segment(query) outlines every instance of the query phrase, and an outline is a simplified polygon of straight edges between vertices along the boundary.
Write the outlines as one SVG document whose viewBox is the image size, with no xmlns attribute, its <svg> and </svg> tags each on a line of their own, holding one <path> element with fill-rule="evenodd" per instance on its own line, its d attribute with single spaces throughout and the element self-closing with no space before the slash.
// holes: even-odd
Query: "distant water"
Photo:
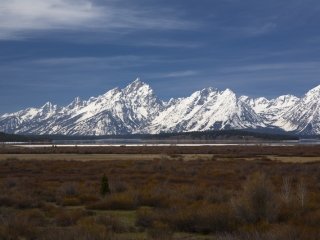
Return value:
<svg viewBox="0 0 320 240">
<path fill-rule="evenodd" d="M 207 146 L 238 146 L 251 146 L 255 145 L 272 146 L 287 146 L 310 145 L 320 145 L 320 139 L 306 139 L 296 140 L 274 141 L 269 141 L 229 140 L 155 140 L 133 139 L 101 139 L 97 140 L 55 140 L 50 143 L 11 143 L 4 143 L 6 144 L 23 146 L 36 147 L 43 147 L 62 146 L 79 146 L 77 147 L 86 146 L 145 146 Z"/>
<path fill-rule="evenodd" d="M 96 140 L 56 140 L 52 141 L 53 144 L 62 145 L 71 145 L 69 144 L 75 145 L 79 144 L 79 145 L 83 144 L 88 145 L 102 145 L 123 144 L 127 145 L 134 144 L 143 144 L 143 140 L 139 139 L 98 139 Z"/>
<path fill-rule="evenodd" d="M 101 139 L 99 140 L 57 140 L 53 141 L 53 144 L 60 145 L 130 145 L 189 145 L 273 145 L 277 146 L 286 145 L 290 146 L 291 145 L 316 145 L 320 144 L 320 139 L 309 139 L 295 140 L 273 141 L 256 141 L 234 140 L 155 140 L 133 139 Z"/>
<path fill-rule="evenodd" d="M 320 144 L 320 139 L 300 139 L 299 142 L 299 144 L 308 144 L 313 145 Z"/>
</svg>

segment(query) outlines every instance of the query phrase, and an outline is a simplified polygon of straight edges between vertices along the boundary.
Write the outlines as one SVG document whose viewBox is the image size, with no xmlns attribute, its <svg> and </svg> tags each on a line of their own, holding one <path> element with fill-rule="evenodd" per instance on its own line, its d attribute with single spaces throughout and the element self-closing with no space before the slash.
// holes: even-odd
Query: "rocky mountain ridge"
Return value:
<svg viewBox="0 0 320 240">
<path fill-rule="evenodd" d="M 140 133 L 181 132 L 214 130 L 235 129 L 271 129 L 310 135 L 320 135 L 320 85 L 314 88 L 300 98 L 292 95 L 286 95 L 270 100 L 263 97 L 254 99 L 247 96 L 237 96 L 230 88 L 223 91 L 213 88 L 208 88 L 195 92 L 189 97 L 173 99 L 167 102 L 159 100 L 149 85 L 137 79 L 123 89 L 115 88 L 97 97 L 92 97 L 87 100 L 82 100 L 78 97 L 66 106 L 58 106 L 48 102 L 39 108 L 29 108 L 13 113 L 8 113 L 0 116 L 0 131 L 8 133 L 25 134 L 52 134 L 75 135 L 99 135 Z"/>
</svg>

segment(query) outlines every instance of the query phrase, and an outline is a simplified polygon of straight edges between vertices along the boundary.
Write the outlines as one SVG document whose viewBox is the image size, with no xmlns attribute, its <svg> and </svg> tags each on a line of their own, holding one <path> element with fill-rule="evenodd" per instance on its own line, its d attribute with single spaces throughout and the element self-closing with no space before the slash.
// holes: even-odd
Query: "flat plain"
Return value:
<svg viewBox="0 0 320 240">
<path fill-rule="evenodd" d="M 9 146 L 0 146 L 0 239 L 84 239 L 88 240 L 113 239 L 255 239 L 320 239 L 320 146 L 257 146 L 149 147 L 104 147 L 44 148 L 28 149 Z M 106 175 L 108 188 L 102 193 L 102 177 Z"/>
</svg>

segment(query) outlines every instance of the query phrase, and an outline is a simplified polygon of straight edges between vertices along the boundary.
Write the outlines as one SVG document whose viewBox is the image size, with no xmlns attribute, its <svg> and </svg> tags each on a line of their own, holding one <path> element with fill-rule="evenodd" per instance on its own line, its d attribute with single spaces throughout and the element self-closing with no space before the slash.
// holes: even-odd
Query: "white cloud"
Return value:
<svg viewBox="0 0 320 240">
<path fill-rule="evenodd" d="M 262 71 L 279 70 L 283 70 L 300 71 L 305 70 L 307 71 L 316 70 L 320 69 L 320 62 L 292 62 L 276 63 L 256 64 L 240 66 L 236 66 L 226 67 L 221 69 L 221 72 L 225 73 L 242 72 L 255 72 Z"/>
<path fill-rule="evenodd" d="M 237 26 L 238 25 L 228 26 L 219 26 L 220 29 L 226 33 L 231 34 L 231 36 L 240 37 L 255 37 L 265 35 L 270 33 L 274 31 L 278 28 L 277 24 L 273 22 L 269 22 L 261 24 L 257 24 L 253 22 L 253 23 Z"/>
<path fill-rule="evenodd" d="M 35 71 L 51 71 L 54 69 L 60 69 L 57 71 L 66 71 L 71 70 L 76 72 L 81 71 L 91 71 L 119 69 L 133 69 L 162 64 L 177 63 L 180 59 L 171 59 L 165 58 L 161 56 L 155 55 L 141 56 L 143 55 L 116 55 L 114 56 L 96 57 L 92 56 L 74 57 L 41 58 L 37 59 L 22 59 L 15 61 L 3 62 L 0 66 L 0 71 L 7 72 L 14 72 L 34 70 Z M 173 77 L 177 77 L 190 76 L 197 73 L 193 71 L 182 71 L 180 72 L 168 73 L 164 73 L 152 75 L 153 78 Z"/>
<path fill-rule="evenodd" d="M 174 72 L 166 74 L 165 73 L 165 77 L 173 77 L 171 78 L 178 77 L 184 77 L 197 75 L 198 73 L 197 71 L 189 70 L 185 70 L 187 71 L 182 71 Z"/>
<path fill-rule="evenodd" d="M 92 5 L 89 1 L 81 0 L 76 5 L 73 1 L 53 0 L 2 0 L 0 10 L 0 38 L 19 38 L 24 36 L 27 31 L 41 30 L 64 29 L 78 27 L 84 24 L 92 23 L 102 16 L 102 12 L 97 8 Z"/>
<path fill-rule="evenodd" d="M 198 48 L 202 46 L 203 46 L 203 44 L 198 42 L 179 41 L 175 40 L 161 39 L 150 39 L 148 40 L 143 40 L 133 43 L 136 46 L 140 46 L 157 47 L 176 48 Z"/>
<path fill-rule="evenodd" d="M 126 1 L 122 0 L 115 1 L 111 0 L 106 0 L 103 5 L 99 5 L 92 0 L 1 0 L 0 9 L 0 39 L 9 39 L 30 37 L 35 31 L 62 30 L 81 31 L 86 30 L 107 32 L 108 31 L 126 31 L 150 29 L 160 30 L 167 29 L 186 29 L 192 27 L 193 23 L 183 20 L 179 18 L 169 11 L 161 11 L 161 9 L 147 9 L 142 7 L 138 8 Z"/>
<path fill-rule="evenodd" d="M 273 31 L 277 28 L 277 24 L 272 22 L 269 22 L 262 25 L 248 27 L 241 29 L 243 30 L 245 35 L 250 36 L 258 36 L 263 35 L 269 33 Z"/>
<path fill-rule="evenodd" d="M 183 71 L 178 71 L 166 73 L 159 73 L 149 74 L 148 77 L 153 79 L 160 78 L 176 78 L 189 77 L 198 75 L 199 72 L 198 71 L 190 70 L 187 70 Z"/>
</svg>

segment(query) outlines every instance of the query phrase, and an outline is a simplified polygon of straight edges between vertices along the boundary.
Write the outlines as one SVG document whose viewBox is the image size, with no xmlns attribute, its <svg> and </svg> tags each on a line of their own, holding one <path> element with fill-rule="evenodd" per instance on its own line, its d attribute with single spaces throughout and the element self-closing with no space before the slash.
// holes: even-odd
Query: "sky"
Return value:
<svg viewBox="0 0 320 240">
<path fill-rule="evenodd" d="M 66 105 L 78 96 L 84 99 L 102 94 L 115 87 L 124 87 L 138 77 L 152 87 L 159 98 L 166 100 L 172 97 L 183 97 L 206 87 L 214 87 L 222 90 L 229 88 L 238 94 L 253 97 L 264 96 L 270 98 L 285 94 L 301 96 L 314 87 L 320 84 L 320 0 L 270 0 L 266 1 L 248 0 L 53 0 L 0 0 L 0 113 L 12 112 L 31 106 L 38 107 L 49 101 L 59 105 Z"/>
</svg>

